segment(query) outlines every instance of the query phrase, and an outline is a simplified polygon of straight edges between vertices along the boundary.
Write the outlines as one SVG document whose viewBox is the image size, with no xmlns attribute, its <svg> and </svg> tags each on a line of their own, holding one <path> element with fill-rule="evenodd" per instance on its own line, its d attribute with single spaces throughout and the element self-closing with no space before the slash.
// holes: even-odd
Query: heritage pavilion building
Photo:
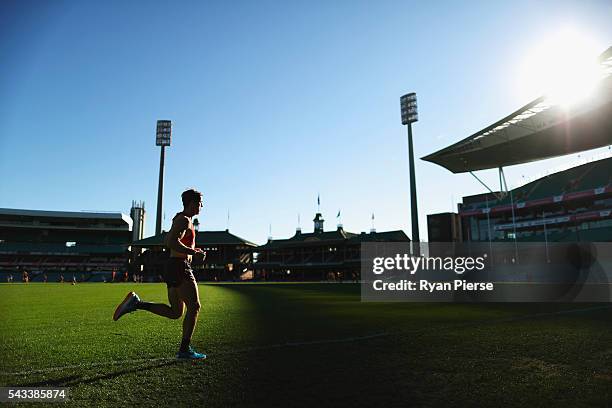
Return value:
<svg viewBox="0 0 612 408">
<path fill-rule="evenodd" d="M 297 228 L 295 235 L 286 239 L 269 239 L 267 243 L 254 249 L 256 253 L 256 261 L 253 265 L 255 280 L 288 280 L 292 281 L 351 280 L 356 281 L 360 279 L 360 262 L 361 244 L 368 242 L 410 242 L 409 238 L 402 230 L 382 232 L 376 232 L 374 228 L 368 233 L 362 232 L 358 234 L 345 231 L 340 223 L 335 231 L 324 231 L 324 220 L 321 213 L 316 213 L 314 220 L 314 231 L 310 233 L 302 233 L 300 228 Z"/>
</svg>

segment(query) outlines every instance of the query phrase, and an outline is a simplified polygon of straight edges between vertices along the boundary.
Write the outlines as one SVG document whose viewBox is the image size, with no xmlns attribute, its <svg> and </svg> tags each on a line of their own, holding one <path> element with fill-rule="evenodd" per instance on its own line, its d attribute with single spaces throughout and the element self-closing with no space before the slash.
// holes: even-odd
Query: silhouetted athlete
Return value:
<svg viewBox="0 0 612 408">
<path fill-rule="evenodd" d="M 177 358 L 194 359 L 204 359 L 206 355 L 195 351 L 190 345 L 191 338 L 195 328 L 200 308 L 199 293 L 197 284 L 191 268 L 191 260 L 194 255 L 205 257 L 205 253 L 195 246 L 195 232 L 192 217 L 199 214 L 202 203 L 202 194 L 193 188 L 182 193 L 183 211 L 176 214 L 173 220 L 172 226 L 166 237 L 166 245 L 170 250 L 170 257 L 165 269 L 164 280 L 167 284 L 169 305 L 141 301 L 136 293 L 130 292 L 126 297 L 117 307 L 113 317 L 115 321 L 125 314 L 141 309 L 162 316 L 172 319 L 177 319 L 181 317 L 186 305 L 186 312 L 183 324 L 182 339 Z"/>
</svg>

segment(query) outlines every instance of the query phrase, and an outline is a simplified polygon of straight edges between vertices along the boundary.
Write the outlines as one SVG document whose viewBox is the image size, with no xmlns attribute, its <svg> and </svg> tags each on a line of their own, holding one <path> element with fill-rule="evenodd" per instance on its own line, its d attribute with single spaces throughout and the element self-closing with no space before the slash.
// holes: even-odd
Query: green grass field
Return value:
<svg viewBox="0 0 612 408">
<path fill-rule="evenodd" d="M 70 406 L 145 406 L 164 405 L 218 407 L 237 406 L 565 406 L 604 406 L 612 404 L 612 309 L 606 304 L 455 304 L 361 303 L 358 284 L 229 284 L 201 285 L 202 311 L 192 344 L 209 355 L 207 360 L 195 363 L 173 360 L 180 336 L 181 323 L 140 311 L 113 322 L 111 316 L 117 303 L 132 289 L 148 301 L 166 301 L 165 284 L 105 284 L 1 284 L 0 289 L 0 386 L 62 386 L 71 388 Z"/>
</svg>

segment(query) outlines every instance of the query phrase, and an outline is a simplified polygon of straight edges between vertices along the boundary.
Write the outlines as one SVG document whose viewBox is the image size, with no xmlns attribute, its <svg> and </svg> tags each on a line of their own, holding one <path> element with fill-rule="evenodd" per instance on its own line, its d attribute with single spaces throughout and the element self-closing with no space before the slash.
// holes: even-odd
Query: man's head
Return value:
<svg viewBox="0 0 612 408">
<path fill-rule="evenodd" d="M 202 193 L 194 189 L 190 189 L 183 192 L 181 196 L 184 208 L 183 214 L 184 213 L 189 216 L 193 216 L 198 215 L 203 204 L 202 197 Z"/>
</svg>

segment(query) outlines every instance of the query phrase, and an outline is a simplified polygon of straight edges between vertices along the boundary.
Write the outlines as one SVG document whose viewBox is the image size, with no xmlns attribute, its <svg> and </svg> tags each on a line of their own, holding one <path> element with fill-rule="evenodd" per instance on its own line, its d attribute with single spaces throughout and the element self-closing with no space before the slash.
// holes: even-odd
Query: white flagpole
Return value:
<svg viewBox="0 0 612 408">
<path fill-rule="evenodd" d="M 488 234 L 488 238 L 490 250 L 490 255 L 492 258 L 492 243 L 491 236 L 490 217 L 490 210 L 488 202 L 488 196 L 485 196 L 486 200 L 487 221 Z"/>
<path fill-rule="evenodd" d="M 545 242 L 546 257 L 547 263 L 550 263 L 549 252 L 547 236 L 547 232 L 546 221 L 544 211 L 542 211 L 542 216 L 544 232 Z"/>
<path fill-rule="evenodd" d="M 518 264 L 519 259 L 518 254 L 517 235 L 516 230 L 516 226 L 515 211 L 513 197 L 512 189 L 511 188 L 509 192 L 510 196 L 512 215 L 512 219 L 513 229 L 515 248 L 515 262 Z"/>
</svg>

